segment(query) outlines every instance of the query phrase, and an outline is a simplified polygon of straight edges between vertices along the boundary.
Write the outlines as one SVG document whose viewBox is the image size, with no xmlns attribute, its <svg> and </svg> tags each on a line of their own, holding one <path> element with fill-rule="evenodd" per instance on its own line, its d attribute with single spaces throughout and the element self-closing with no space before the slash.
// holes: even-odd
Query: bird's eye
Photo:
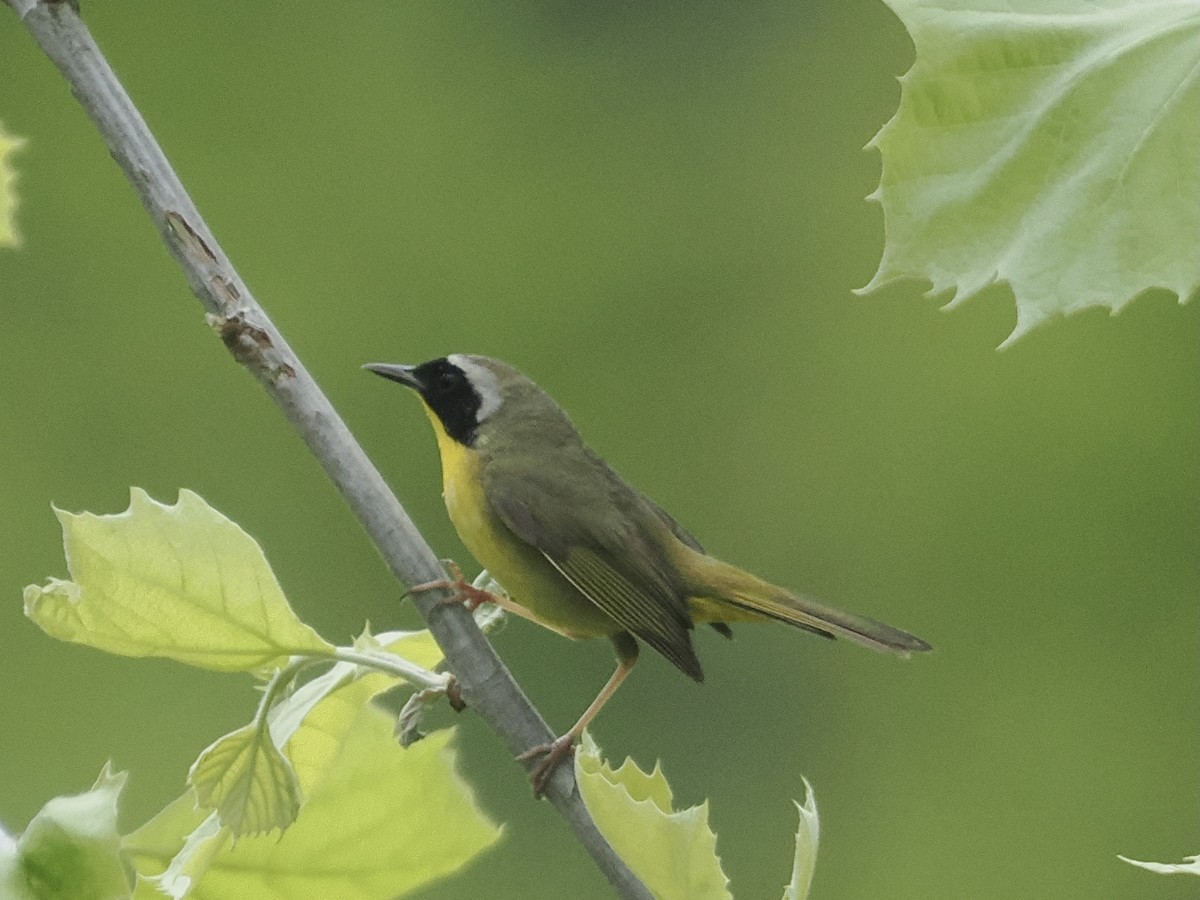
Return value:
<svg viewBox="0 0 1200 900">
<path fill-rule="evenodd" d="M 440 391 L 448 392 L 454 389 L 458 383 L 458 379 L 455 373 L 451 372 L 441 372 L 437 378 L 437 386 Z"/>
</svg>

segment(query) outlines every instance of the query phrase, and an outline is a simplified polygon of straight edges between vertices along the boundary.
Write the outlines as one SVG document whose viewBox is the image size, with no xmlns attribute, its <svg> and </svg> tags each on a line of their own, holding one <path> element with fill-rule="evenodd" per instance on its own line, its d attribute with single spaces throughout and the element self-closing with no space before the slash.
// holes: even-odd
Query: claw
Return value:
<svg viewBox="0 0 1200 900">
<path fill-rule="evenodd" d="M 637 643 L 630 634 L 623 632 L 614 638 L 619 660 L 617 668 L 600 692 L 571 729 L 548 744 L 539 745 L 519 755 L 518 760 L 527 761 L 539 756 L 545 756 L 533 769 L 530 776 L 535 798 L 542 797 L 551 776 L 561 762 L 574 754 L 574 743 L 631 671 L 638 655 Z"/>
<path fill-rule="evenodd" d="M 451 596 L 440 600 L 438 604 L 463 604 L 471 614 L 483 603 L 497 603 L 496 595 L 490 592 L 476 587 L 466 580 L 459 566 L 452 560 L 442 560 L 451 574 L 451 579 L 441 579 L 412 586 L 407 591 L 409 595 L 436 590 L 449 590 L 454 592 Z"/>
<path fill-rule="evenodd" d="M 544 757 L 530 773 L 530 778 L 535 799 L 539 799 L 544 796 L 546 787 L 557 766 L 573 756 L 575 734 L 568 732 L 549 743 L 538 745 L 520 754 L 516 758 L 521 761 L 527 761 L 539 756 Z"/>
</svg>

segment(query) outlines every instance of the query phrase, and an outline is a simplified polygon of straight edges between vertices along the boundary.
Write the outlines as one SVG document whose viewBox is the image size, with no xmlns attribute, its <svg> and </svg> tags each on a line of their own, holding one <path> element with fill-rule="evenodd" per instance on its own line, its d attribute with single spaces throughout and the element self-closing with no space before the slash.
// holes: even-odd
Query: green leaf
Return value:
<svg viewBox="0 0 1200 900">
<path fill-rule="evenodd" d="M 136 839 L 123 845 L 127 858 L 136 861 L 135 900 L 152 897 L 161 899 L 164 895 L 180 900 L 185 897 L 202 895 L 193 892 L 199 878 L 222 852 L 232 847 L 234 837 L 222 827 L 215 812 L 202 820 L 186 838 L 175 856 L 166 858 L 142 855 L 139 850 L 153 849 L 156 841 L 167 836 L 158 834 L 142 835 L 140 828 Z M 189 794 L 169 805 L 168 810 L 184 803 L 194 805 Z M 148 826 L 154 827 L 160 817 L 155 817 Z"/>
<path fill-rule="evenodd" d="M 219 671 L 260 671 L 280 667 L 291 654 L 331 654 L 334 648 L 295 616 L 256 541 L 191 491 L 181 490 L 176 506 L 162 505 L 134 487 L 128 511 L 117 515 L 73 514 L 55 510 L 63 527 L 66 558 L 73 581 L 50 579 L 45 587 L 30 586 L 25 589 L 25 613 L 51 636 L 128 656 L 160 656 Z"/>
<path fill-rule="evenodd" d="M 952 307 L 996 281 L 1008 281 L 1017 300 L 1017 324 L 1006 345 L 1049 318 L 1096 306 L 1117 310 L 1147 288 L 1166 288 L 1185 302 L 1200 282 L 1200 4 L 1171 0 L 887 0 L 910 32 L 917 53 L 913 68 L 902 78 L 899 110 L 871 142 L 882 154 L 882 181 L 872 197 L 883 205 L 887 243 L 877 272 L 864 292 L 905 276 L 929 280 L 932 295 L 953 291 Z"/>
<path fill-rule="evenodd" d="M 27 900 L 31 895 L 24 881 L 24 876 L 21 870 L 21 860 L 16 841 L 0 827 L 0 897 L 12 898 L 10 900 Z"/>
<path fill-rule="evenodd" d="M 423 629 L 416 631 L 398 631 L 386 632 L 376 636 L 376 640 L 382 645 L 385 651 L 402 657 L 414 664 L 430 670 L 435 668 L 442 663 L 444 657 L 442 651 L 430 631 Z"/>
<path fill-rule="evenodd" d="M 804 804 L 796 803 L 799 814 L 799 824 L 796 837 L 796 845 L 792 878 L 784 891 L 783 900 L 804 900 L 808 897 L 815 868 L 819 839 L 819 821 L 815 797 L 811 786 L 805 778 L 806 797 Z"/>
<path fill-rule="evenodd" d="M 125 840 L 125 849 L 140 875 L 136 897 L 155 897 L 154 890 L 197 899 L 261 896 L 334 896 L 348 900 L 384 899 L 408 892 L 456 870 L 496 840 L 501 831 L 480 812 L 471 791 L 455 770 L 451 730 L 437 732 L 405 751 L 392 736 L 393 720 L 370 704 L 371 697 L 394 682 L 393 678 L 340 662 L 327 673 L 301 687 L 274 710 L 270 719 L 273 742 L 284 745 L 305 800 L 297 820 L 278 838 L 262 835 L 239 839 L 236 844 L 216 816 L 192 815 L 190 794 L 181 798 Z M 412 650 L 422 664 L 437 664 L 420 632 L 400 636 L 380 635 L 379 640 L 390 653 Z"/>
<path fill-rule="evenodd" d="M 0 122 L 0 247 L 16 247 L 20 245 L 21 239 L 16 227 L 15 213 L 18 205 L 18 196 L 15 190 L 16 173 L 11 164 L 11 155 L 25 144 L 23 139 L 7 133 Z"/>
<path fill-rule="evenodd" d="M 1139 861 L 1118 855 L 1118 859 L 1159 874 L 1191 874 L 1200 876 L 1200 855 L 1185 857 L 1183 864 L 1167 864 Z"/>
<path fill-rule="evenodd" d="M 268 729 L 254 722 L 226 735 L 202 752 L 190 770 L 188 782 L 196 791 L 196 802 L 206 810 L 215 809 L 221 825 L 234 837 L 286 829 L 295 819 L 302 803 L 299 785 L 290 761 L 278 748 L 289 741 L 309 713 L 332 692 L 359 678 L 388 679 L 370 668 L 341 661 L 324 674 L 303 685 L 267 712 Z M 384 633 L 376 638 L 366 629 L 355 643 L 356 648 L 382 656 L 399 657 L 419 666 L 436 666 L 441 660 L 441 652 L 429 631 Z M 180 835 L 197 827 L 203 816 L 195 821 L 185 819 L 188 825 Z"/>
<path fill-rule="evenodd" d="M 384 650 L 383 645 L 379 638 L 371 633 L 369 620 L 360 635 L 353 642 L 353 649 L 364 653 L 379 652 Z"/>
<path fill-rule="evenodd" d="M 179 856 L 188 842 L 209 822 L 213 830 L 221 832 L 219 820 L 215 814 L 196 806 L 194 791 L 189 790 L 168 805 L 134 832 L 124 837 L 121 844 L 123 855 L 134 863 L 140 884 L 143 880 L 162 874 L 173 860 Z M 135 887 L 135 897 L 140 895 Z"/>
<path fill-rule="evenodd" d="M 0 835 L 0 896 L 10 900 L 115 900 L 130 897 L 130 887 L 119 854 L 120 840 L 117 830 L 118 801 L 126 779 L 126 773 L 112 773 L 107 764 L 93 788 L 82 794 L 52 799 L 45 804 L 16 842 Z"/>
<path fill-rule="evenodd" d="M 702 900 L 731 898 L 727 880 L 716 852 L 716 836 L 708 826 L 708 803 L 674 812 L 672 792 L 658 764 L 649 775 L 628 758 L 616 771 L 603 759 L 594 740 L 585 732 L 575 756 L 575 773 L 581 794 L 597 825 L 616 851 L 654 894 L 663 900 Z"/>
<path fill-rule="evenodd" d="M 299 785 L 290 763 L 273 743 L 267 727 L 252 723 L 222 737 L 203 752 L 190 769 L 188 781 L 196 791 L 197 801 L 203 807 L 216 809 L 221 823 L 235 836 L 265 833 L 277 828 L 283 830 L 293 823 L 300 809 Z"/>
</svg>

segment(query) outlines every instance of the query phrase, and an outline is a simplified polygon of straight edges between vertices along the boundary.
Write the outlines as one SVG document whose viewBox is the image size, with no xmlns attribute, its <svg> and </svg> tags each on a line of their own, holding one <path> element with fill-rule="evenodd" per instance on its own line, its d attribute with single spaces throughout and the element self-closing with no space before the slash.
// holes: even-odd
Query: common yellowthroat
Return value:
<svg viewBox="0 0 1200 900">
<path fill-rule="evenodd" d="M 572 752 L 573 744 L 634 667 L 642 640 L 697 682 L 704 678 L 690 638 L 694 623 L 706 623 L 730 637 L 729 623 L 778 620 L 827 638 L 842 637 L 876 650 L 904 655 L 931 649 L 921 638 L 874 620 L 842 611 L 777 586 L 711 556 L 668 513 L 629 484 L 587 446 L 560 406 L 532 380 L 505 363 L 483 356 L 456 354 L 417 365 L 369 364 L 364 368 L 414 389 L 421 397 L 437 438 L 443 472 L 444 498 L 451 519 L 468 550 L 504 587 L 510 598 L 496 598 L 504 607 L 572 639 L 607 637 L 614 643 L 618 660 L 615 672 L 569 732 L 525 755 L 544 755 L 531 777 L 539 796 L 555 766 Z"/>
</svg>

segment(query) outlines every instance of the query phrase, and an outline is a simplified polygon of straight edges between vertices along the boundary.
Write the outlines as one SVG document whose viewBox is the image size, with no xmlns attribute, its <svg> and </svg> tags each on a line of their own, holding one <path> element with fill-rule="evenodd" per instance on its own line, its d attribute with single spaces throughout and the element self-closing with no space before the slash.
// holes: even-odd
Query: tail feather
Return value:
<svg viewBox="0 0 1200 900">
<path fill-rule="evenodd" d="M 909 633 L 873 619 L 834 608 L 814 599 L 795 594 L 733 566 L 699 553 L 694 553 L 686 570 L 695 578 L 690 588 L 697 596 L 729 604 L 739 609 L 762 615 L 829 637 L 841 637 L 877 651 L 909 656 L 912 652 L 924 652 L 933 649 L 927 642 Z"/>
</svg>

